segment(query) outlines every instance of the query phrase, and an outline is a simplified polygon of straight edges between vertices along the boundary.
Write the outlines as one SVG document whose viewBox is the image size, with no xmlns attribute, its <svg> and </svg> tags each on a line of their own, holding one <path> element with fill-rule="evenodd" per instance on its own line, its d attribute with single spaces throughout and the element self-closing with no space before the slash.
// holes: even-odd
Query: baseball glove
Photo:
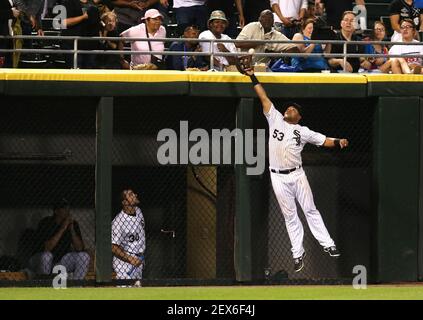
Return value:
<svg viewBox="0 0 423 320">
<path fill-rule="evenodd" d="M 237 60 L 236 65 L 238 71 L 242 74 L 246 74 L 246 72 L 252 69 L 252 55 L 249 54 L 249 55 L 240 56 Z"/>
</svg>

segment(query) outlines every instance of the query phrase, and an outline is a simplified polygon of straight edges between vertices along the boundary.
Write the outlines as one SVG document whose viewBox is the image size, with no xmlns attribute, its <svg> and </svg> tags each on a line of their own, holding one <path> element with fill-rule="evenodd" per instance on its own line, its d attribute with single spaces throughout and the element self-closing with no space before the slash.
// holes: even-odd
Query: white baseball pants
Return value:
<svg viewBox="0 0 423 320">
<path fill-rule="evenodd" d="M 116 278 L 119 279 L 142 279 L 143 263 L 140 267 L 135 267 L 131 264 L 123 261 L 116 257 L 113 257 L 113 268 L 116 273 Z M 137 257 L 138 256 L 130 254 L 133 256 Z"/>
<path fill-rule="evenodd" d="M 330 247 L 335 245 L 329 234 L 321 216 L 314 203 L 312 192 L 305 173 L 302 168 L 288 174 L 280 174 L 271 172 L 271 179 L 273 188 L 279 205 L 284 217 L 287 230 L 292 247 L 293 259 L 301 257 L 304 252 L 303 241 L 304 232 L 303 227 L 297 212 L 296 198 L 304 213 L 311 231 L 313 235 L 323 247 Z"/>
</svg>

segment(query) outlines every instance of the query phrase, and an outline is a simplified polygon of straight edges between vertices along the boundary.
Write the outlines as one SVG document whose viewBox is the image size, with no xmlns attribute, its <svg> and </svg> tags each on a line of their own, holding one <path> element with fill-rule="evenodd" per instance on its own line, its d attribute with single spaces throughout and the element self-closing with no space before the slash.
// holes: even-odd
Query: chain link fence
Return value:
<svg viewBox="0 0 423 320">
<path fill-rule="evenodd" d="M 159 165 L 157 155 L 160 144 L 157 140 L 158 133 L 162 130 L 172 130 L 178 138 L 176 146 L 179 159 L 181 155 L 179 144 L 183 138 L 181 133 L 185 122 L 189 131 L 199 128 L 204 129 L 210 137 L 212 129 L 234 129 L 236 99 L 209 99 L 176 97 L 166 100 L 153 98 L 115 99 L 113 158 L 113 194 L 117 195 L 126 188 L 131 188 L 138 194 L 141 208 L 145 219 L 146 241 L 144 279 L 173 279 L 177 278 L 196 279 L 234 278 L 233 252 L 234 186 L 234 168 L 230 165 L 194 165 L 190 163 L 174 165 Z M 116 214 L 122 208 L 118 200 L 114 204 Z M 191 142 L 190 147 L 195 143 Z"/>
<path fill-rule="evenodd" d="M 184 284 L 193 279 L 204 280 L 235 279 L 235 252 L 236 176 L 233 164 L 215 164 L 203 165 L 184 163 L 161 165 L 158 159 L 158 150 L 164 144 L 156 139 L 159 132 L 165 129 L 172 130 L 178 139 L 177 148 L 178 160 L 182 156 L 183 124 L 187 123 L 189 132 L 198 128 L 204 129 L 209 138 L 213 129 L 234 129 L 236 125 L 236 109 L 240 99 L 223 98 L 177 97 L 162 98 L 154 97 L 114 98 L 114 130 L 113 143 L 112 194 L 113 220 L 122 209 L 122 190 L 132 190 L 137 194 L 143 219 L 137 222 L 145 232 L 145 243 L 141 232 L 132 239 L 139 244 L 131 254 L 143 254 L 143 271 L 127 278 L 141 278 L 147 281 L 166 280 Z M 0 260 L 1 280 L 42 279 L 37 271 L 28 272 L 30 260 L 43 243 L 45 251 L 53 245 L 45 237 L 36 236 L 39 223 L 44 217 L 53 216 L 53 205 L 64 198 L 68 202 L 71 217 L 78 223 L 84 246 L 85 280 L 95 279 L 94 267 L 95 253 L 95 163 L 96 105 L 98 100 L 94 98 L 67 98 L 53 104 L 51 99 L 27 97 L 3 97 L 4 104 L 0 110 L 0 175 L 2 179 L 0 205 Z M 350 147 L 342 152 L 307 146 L 303 152 L 303 164 L 311 186 L 316 204 L 332 237 L 343 255 L 338 259 L 330 258 L 312 236 L 299 208 L 305 231 L 304 244 L 307 254 L 304 270 L 294 275 L 290 244 L 283 218 L 273 192 L 268 171 L 256 178 L 265 199 L 260 198 L 258 193 L 251 193 L 257 209 L 253 214 L 258 222 L 253 225 L 252 243 L 253 279 L 258 280 L 279 280 L 306 281 L 351 278 L 354 264 L 370 266 L 371 222 L 371 192 L 373 117 L 375 101 L 368 99 L 296 99 L 304 108 L 303 124 L 314 130 L 333 137 L 347 137 L 350 141 Z M 267 129 L 267 123 L 261 112 L 261 107 L 256 100 L 254 129 Z M 114 280 L 131 270 L 113 263 Z M 274 99 L 275 106 L 280 106 L 286 100 Z M 192 148 L 196 143 L 192 141 L 187 144 Z M 73 268 L 77 275 L 82 270 Z"/>
<path fill-rule="evenodd" d="M 47 279 L 50 275 L 54 264 L 61 264 L 66 266 L 71 279 L 83 279 L 93 277 L 95 214 L 94 210 L 95 144 L 95 98 L 68 98 L 55 101 L 51 99 L 30 97 L 2 97 L 2 104 L 0 120 L 1 135 L 0 170 L 1 181 L 0 220 L 0 267 L 2 280 Z M 80 254 L 73 254 L 76 250 L 84 252 Z"/>
</svg>

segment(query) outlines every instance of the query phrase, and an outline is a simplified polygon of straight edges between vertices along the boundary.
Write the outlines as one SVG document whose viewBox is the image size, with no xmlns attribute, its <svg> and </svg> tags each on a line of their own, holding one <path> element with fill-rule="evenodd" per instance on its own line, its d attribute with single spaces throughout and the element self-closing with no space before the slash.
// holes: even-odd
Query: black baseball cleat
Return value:
<svg viewBox="0 0 423 320">
<path fill-rule="evenodd" d="M 333 247 L 326 247 L 325 246 L 324 251 L 330 255 L 328 256 L 335 257 L 339 257 L 340 255 L 340 253 L 335 246 L 331 246 Z"/>
<path fill-rule="evenodd" d="M 303 260 L 306 254 L 304 253 L 306 252 L 304 252 L 301 257 L 297 258 L 294 259 L 294 270 L 296 273 L 300 272 L 303 268 L 304 267 L 304 263 Z"/>
</svg>

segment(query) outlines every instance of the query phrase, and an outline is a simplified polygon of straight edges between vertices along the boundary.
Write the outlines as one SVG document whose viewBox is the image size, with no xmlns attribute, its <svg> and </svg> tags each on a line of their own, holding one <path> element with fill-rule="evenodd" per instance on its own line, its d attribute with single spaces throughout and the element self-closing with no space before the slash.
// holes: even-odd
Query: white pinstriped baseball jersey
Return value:
<svg viewBox="0 0 423 320">
<path fill-rule="evenodd" d="M 284 122 L 284 117 L 272 104 L 268 114 L 265 113 L 269 126 L 269 168 L 282 170 L 291 169 L 302 165 L 301 153 L 306 143 L 309 143 L 320 146 L 325 142 L 326 136 L 322 134 L 315 132 L 304 126 L 297 124 L 291 124 L 285 121 Z"/>
<path fill-rule="evenodd" d="M 288 234 L 291 242 L 292 247 L 291 251 L 294 259 L 301 257 L 305 251 L 303 245 L 304 230 L 301 221 L 298 216 L 296 203 L 295 202 L 296 198 L 302 208 L 311 232 L 323 247 L 330 247 L 335 245 L 327 230 L 322 218 L 314 203 L 312 192 L 303 168 L 300 168 L 287 174 L 271 172 L 271 177 L 272 185 L 275 195 L 284 217 Z M 324 144 L 326 136 L 313 131 L 306 127 L 296 124 L 291 124 L 285 121 L 283 116 L 272 104 L 269 112 L 265 115 L 268 121 L 269 127 L 269 164 L 271 169 L 285 170 L 289 169 L 298 168 L 302 163 L 301 153 L 306 143 L 309 143 L 320 146 Z"/>
<path fill-rule="evenodd" d="M 146 246 L 144 224 L 144 218 L 140 208 L 136 207 L 136 215 L 129 215 L 122 211 L 116 216 L 112 223 L 112 243 L 120 246 L 124 251 L 134 254 L 144 253 Z"/>
</svg>

